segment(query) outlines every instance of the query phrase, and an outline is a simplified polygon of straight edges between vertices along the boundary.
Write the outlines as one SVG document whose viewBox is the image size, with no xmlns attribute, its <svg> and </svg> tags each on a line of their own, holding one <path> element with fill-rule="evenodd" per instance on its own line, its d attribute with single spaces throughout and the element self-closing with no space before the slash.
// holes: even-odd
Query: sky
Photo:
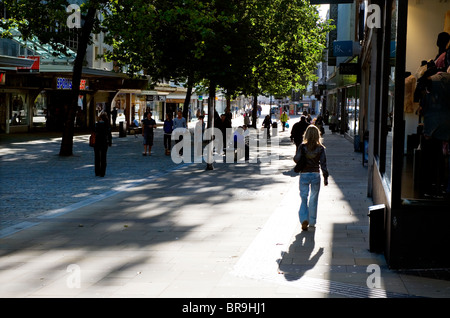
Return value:
<svg viewBox="0 0 450 318">
<path fill-rule="evenodd" d="M 322 19 L 326 19 L 326 15 L 329 8 L 329 4 L 325 4 L 327 5 L 319 5 L 319 14 Z"/>
</svg>

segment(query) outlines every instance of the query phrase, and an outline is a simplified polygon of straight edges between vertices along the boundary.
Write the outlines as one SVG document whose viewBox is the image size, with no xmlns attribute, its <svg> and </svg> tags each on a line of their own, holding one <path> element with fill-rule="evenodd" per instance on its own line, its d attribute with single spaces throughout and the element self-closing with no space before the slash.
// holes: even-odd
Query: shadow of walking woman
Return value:
<svg viewBox="0 0 450 318">
<path fill-rule="evenodd" d="M 279 272 L 284 275 L 285 279 L 289 281 L 299 280 L 305 273 L 316 265 L 323 253 L 323 247 L 321 247 L 317 250 L 315 250 L 315 242 L 314 240 L 315 230 L 311 231 L 303 231 L 296 235 L 295 241 L 290 246 L 288 252 L 282 254 L 280 259 L 277 260 L 279 267 Z"/>
</svg>

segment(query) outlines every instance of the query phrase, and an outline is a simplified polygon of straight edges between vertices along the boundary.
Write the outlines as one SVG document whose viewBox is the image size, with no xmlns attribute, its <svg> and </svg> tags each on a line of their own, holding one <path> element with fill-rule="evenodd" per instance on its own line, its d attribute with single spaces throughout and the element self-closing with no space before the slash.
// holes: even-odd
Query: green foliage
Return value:
<svg viewBox="0 0 450 318">
<path fill-rule="evenodd" d="M 14 36 L 19 36 L 24 40 L 48 45 L 54 50 L 56 54 L 60 53 L 65 55 L 69 55 L 68 39 L 81 36 L 81 28 L 75 28 L 69 29 L 67 26 L 67 18 L 71 13 L 66 12 L 67 6 L 74 1 L 60 0 L 51 0 L 47 1 L 37 0 L 3 0 L 3 5 L 7 10 L 7 17 L 0 20 L 0 27 L 1 37 L 5 37 L 10 38 Z M 91 0 L 81 5 L 82 20 L 89 6 L 99 7 L 105 2 Z M 96 18 L 94 24 L 93 33 L 98 33 L 100 30 L 100 21 Z"/>
<path fill-rule="evenodd" d="M 319 21 L 318 9 L 305 0 L 171 0 L 120 0 L 98 1 L 90 0 L 81 8 L 97 5 L 105 17 L 101 24 L 96 17 L 93 32 L 105 31 L 107 43 L 112 46 L 112 50 L 106 53 L 105 59 L 115 62 L 117 66 L 126 66 L 130 75 L 149 74 L 154 84 L 163 78 L 186 82 L 189 77 L 191 83 L 198 84 L 204 79 L 221 87 L 230 95 L 243 94 L 247 95 L 264 94 L 286 95 L 293 89 L 302 89 L 308 81 L 315 79 L 314 72 L 322 57 L 327 32 L 332 28 L 328 23 Z M 43 2 L 39 0 L 5 0 L 11 19 L 1 19 L 2 36 L 10 36 L 13 28 L 18 29 L 24 39 L 38 38 L 42 43 L 51 45 L 58 52 L 67 53 L 66 40 L 69 36 L 79 35 L 80 30 L 69 30 L 64 27 L 68 14 L 65 10 L 68 0 L 54 0 Z"/>
</svg>

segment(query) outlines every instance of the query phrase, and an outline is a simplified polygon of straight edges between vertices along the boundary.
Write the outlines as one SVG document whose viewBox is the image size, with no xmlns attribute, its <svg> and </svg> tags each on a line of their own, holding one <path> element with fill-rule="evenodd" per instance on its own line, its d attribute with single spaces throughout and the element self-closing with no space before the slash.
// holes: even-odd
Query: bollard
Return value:
<svg viewBox="0 0 450 318">
<path fill-rule="evenodd" d="M 125 122 L 121 121 L 120 123 L 119 121 L 119 137 L 126 137 L 126 128 L 124 127 Z"/>
<path fill-rule="evenodd" d="M 384 251 L 385 239 L 385 204 L 380 204 L 378 205 L 370 206 L 369 209 L 369 246 L 370 252 L 381 253 Z"/>
</svg>

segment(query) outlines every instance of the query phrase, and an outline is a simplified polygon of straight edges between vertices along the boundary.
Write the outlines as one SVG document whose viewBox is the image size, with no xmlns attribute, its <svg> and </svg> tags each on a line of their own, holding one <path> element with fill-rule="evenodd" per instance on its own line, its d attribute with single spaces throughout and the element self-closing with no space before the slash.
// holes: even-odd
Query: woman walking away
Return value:
<svg viewBox="0 0 450 318">
<path fill-rule="evenodd" d="M 310 125 L 306 130 L 303 141 L 298 148 L 294 160 L 296 163 L 300 160 L 301 156 L 306 156 L 306 164 L 300 174 L 299 185 L 301 204 L 299 211 L 299 218 L 302 225 L 302 230 L 307 231 L 308 225 L 311 227 L 315 227 L 317 214 L 318 198 L 320 189 L 320 170 L 321 168 L 324 179 L 324 185 L 328 186 L 328 174 L 325 149 L 321 142 L 321 137 L 319 129 L 315 125 Z"/>
<path fill-rule="evenodd" d="M 95 143 L 94 147 L 95 159 L 95 172 L 96 176 L 104 177 L 105 175 L 107 163 L 107 153 L 108 147 L 112 145 L 112 140 L 111 129 L 108 116 L 105 111 L 101 113 L 97 122 L 95 125 Z"/>
</svg>

